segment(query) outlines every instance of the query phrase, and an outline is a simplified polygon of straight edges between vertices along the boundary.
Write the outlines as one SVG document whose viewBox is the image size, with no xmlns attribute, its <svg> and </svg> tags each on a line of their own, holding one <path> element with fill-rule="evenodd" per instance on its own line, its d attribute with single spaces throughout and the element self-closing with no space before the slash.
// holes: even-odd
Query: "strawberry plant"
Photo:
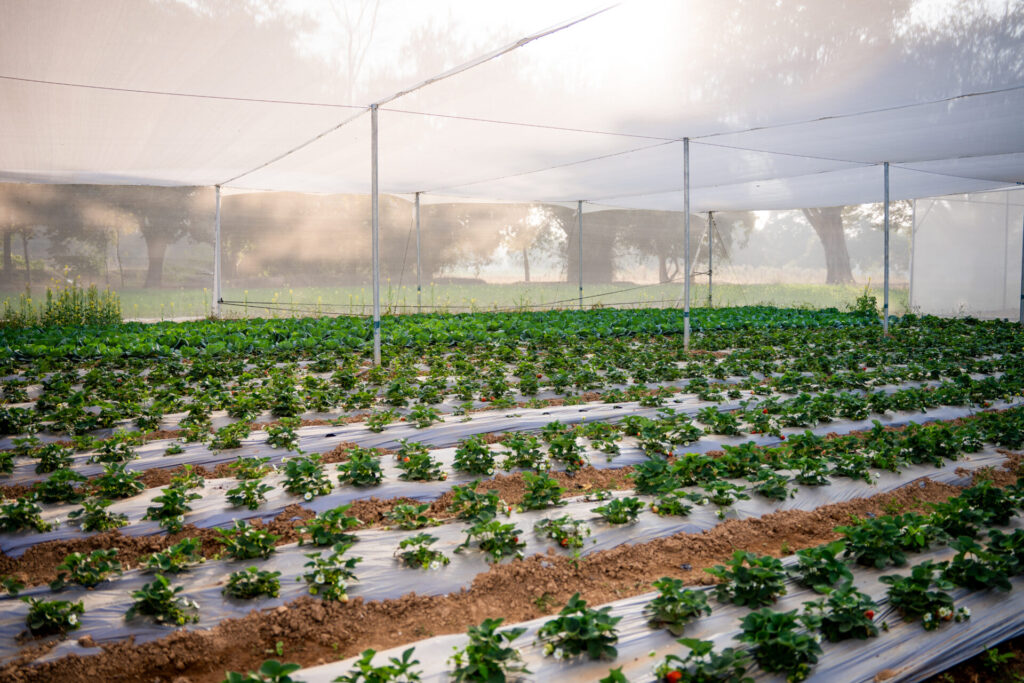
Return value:
<svg viewBox="0 0 1024 683">
<path fill-rule="evenodd" d="M 55 601 L 46 601 L 31 597 L 24 597 L 20 599 L 30 605 L 25 624 L 33 636 L 53 635 L 58 634 L 63 635 L 80 627 L 80 617 L 84 612 L 83 602 Z"/>
<path fill-rule="evenodd" d="M 988 513 L 973 506 L 964 498 L 958 496 L 949 500 L 930 504 L 934 512 L 930 516 L 930 523 L 954 539 L 963 536 L 974 538 L 978 536 L 988 521 Z"/>
<path fill-rule="evenodd" d="M 395 456 L 398 468 L 403 472 L 399 475 L 399 479 L 414 481 L 424 481 L 445 480 L 447 476 L 440 463 L 431 456 L 427 447 L 420 443 L 399 439 L 400 447 Z"/>
<path fill-rule="evenodd" d="M 201 499 L 201 494 L 193 493 L 181 488 L 170 486 L 163 489 L 161 494 L 153 498 L 155 505 L 148 507 L 143 519 L 147 519 L 157 521 L 161 527 L 171 533 L 179 531 L 184 527 L 184 515 L 192 509 L 189 505 L 191 501 Z"/>
<path fill-rule="evenodd" d="M 846 536 L 846 547 L 844 553 L 845 557 L 853 557 L 857 563 L 866 566 L 873 566 L 879 569 L 885 568 L 890 563 L 900 567 L 906 563 L 906 556 L 899 544 L 900 528 L 890 517 L 863 519 L 855 525 L 836 527 L 836 531 Z"/>
<path fill-rule="evenodd" d="M 1012 587 L 1008 579 L 1012 574 L 1012 569 L 1005 555 L 985 549 L 974 540 L 968 537 L 962 537 L 951 542 L 949 546 L 958 551 L 943 572 L 943 577 L 958 586 L 974 590 L 993 588 L 1004 591 L 1010 591 Z"/>
<path fill-rule="evenodd" d="M 596 422 L 583 425 L 582 434 L 590 441 L 592 447 L 610 456 L 620 453 L 620 449 L 618 443 L 622 439 L 622 435 L 614 425 L 602 422 Z"/>
<path fill-rule="evenodd" d="M 762 608 L 747 615 L 741 622 L 742 632 L 737 639 L 753 646 L 752 651 L 754 658 L 765 671 L 786 674 L 787 683 L 793 683 L 805 680 L 822 652 L 819 635 L 812 636 L 797 629 L 801 625 L 810 630 L 818 628 L 818 618 L 809 614 L 798 616 L 797 611 L 775 612 L 768 608 Z"/>
<path fill-rule="evenodd" d="M 878 628 L 873 621 L 877 606 L 871 598 L 857 590 L 849 580 L 835 589 L 825 589 L 825 597 L 816 601 L 804 603 L 805 611 L 818 617 L 820 621 L 819 629 L 831 643 L 851 638 L 864 639 L 878 636 Z"/>
<path fill-rule="evenodd" d="M 104 474 L 94 479 L 92 483 L 94 492 L 104 498 L 126 498 L 137 494 L 146 488 L 142 478 L 142 473 L 127 470 L 125 465 L 120 463 L 109 463 L 104 466 Z"/>
<path fill-rule="evenodd" d="M 471 474 L 484 475 L 492 475 L 494 471 L 495 456 L 481 435 L 477 434 L 461 441 L 455 451 L 454 468 Z"/>
<path fill-rule="evenodd" d="M 297 527 L 296 531 L 300 534 L 299 545 L 301 545 L 306 541 L 305 536 L 309 536 L 309 542 L 318 547 L 335 545 L 341 543 L 350 545 L 358 540 L 356 536 L 347 532 L 363 524 L 360 519 L 346 514 L 352 504 L 345 504 L 323 512 L 305 522 Z"/>
<path fill-rule="evenodd" d="M 205 558 L 201 554 L 202 544 L 200 539 L 196 537 L 182 539 L 177 543 L 169 547 L 165 551 L 154 553 L 143 560 L 141 564 L 145 570 L 156 571 L 164 574 L 184 572 L 196 564 L 204 562 Z"/>
<path fill-rule="evenodd" d="M 669 577 L 662 577 L 651 584 L 660 593 L 647 604 L 645 611 L 652 627 L 665 628 L 677 636 L 682 633 L 687 623 L 703 614 L 710 615 L 712 611 L 708 604 L 706 591 L 687 590 L 681 580 Z"/>
<path fill-rule="evenodd" d="M 121 463 L 130 461 L 138 457 L 130 442 L 123 437 L 114 436 L 101 443 L 98 450 L 89 460 L 95 463 Z"/>
<path fill-rule="evenodd" d="M 77 520 L 82 531 L 107 531 L 128 525 L 127 515 L 120 513 L 113 513 L 106 509 L 113 503 L 108 499 L 88 499 L 82 502 L 83 507 L 68 513 L 69 520 Z"/>
<path fill-rule="evenodd" d="M 453 497 L 450 508 L 460 519 L 469 520 L 485 516 L 496 517 L 500 511 L 507 509 L 500 498 L 498 492 L 494 490 L 487 490 L 483 492 L 477 492 L 480 481 L 476 480 L 463 486 L 457 485 L 452 488 Z"/>
<path fill-rule="evenodd" d="M 401 658 L 393 657 L 389 658 L 387 664 L 373 665 L 372 661 L 376 653 L 373 649 L 364 650 L 349 672 L 334 679 L 334 683 L 414 683 L 420 681 L 420 674 L 414 669 L 420 662 L 412 657 L 415 648 L 408 648 L 402 653 Z"/>
<path fill-rule="evenodd" d="M 577 439 L 575 433 L 571 431 L 551 436 L 549 443 L 549 449 L 548 454 L 551 459 L 564 465 L 567 473 L 571 475 L 578 471 L 588 463 L 588 459 Z"/>
<path fill-rule="evenodd" d="M 538 473 L 550 469 L 550 464 L 540 448 L 541 444 L 536 436 L 516 432 L 506 436 L 502 445 L 509 450 L 503 453 L 505 458 L 502 464 L 502 468 L 507 471 L 514 469 L 528 469 Z"/>
<path fill-rule="evenodd" d="M 1016 529 L 1010 534 L 1006 534 L 997 529 L 990 529 L 988 533 L 989 540 L 987 550 L 1002 556 L 1013 574 L 1018 575 L 1024 572 L 1024 530 Z"/>
<path fill-rule="evenodd" d="M 440 550 L 432 549 L 429 546 L 438 540 L 435 536 L 425 533 L 421 533 L 403 540 L 399 543 L 399 547 L 395 554 L 398 559 L 407 566 L 428 570 L 436 570 L 450 563 L 450 559 Z"/>
<path fill-rule="evenodd" d="M 747 479 L 752 485 L 752 491 L 769 499 L 781 501 L 795 495 L 795 490 L 788 489 L 789 478 L 784 475 L 780 474 L 769 468 L 765 468 L 760 470 L 757 474 L 748 476 Z"/>
<path fill-rule="evenodd" d="M 989 480 L 985 480 L 980 483 L 963 490 L 959 496 L 969 506 L 982 511 L 988 515 L 988 525 L 1006 526 L 1012 517 L 1016 515 L 1018 505 L 1009 492 L 994 485 Z"/>
<path fill-rule="evenodd" d="M 227 491 L 226 498 L 231 505 L 238 507 L 246 507 L 250 510 L 257 510 L 261 504 L 266 501 L 265 495 L 274 490 L 274 487 L 263 483 L 258 480 L 245 480 Z"/>
<path fill-rule="evenodd" d="M 174 442 L 167 447 L 164 454 L 166 456 L 175 455 L 183 453 L 184 449 L 182 445 L 178 442 Z"/>
<path fill-rule="evenodd" d="M 190 622 L 198 622 L 198 605 L 195 601 L 178 595 L 183 589 L 182 585 L 171 588 L 170 583 L 162 574 L 156 574 L 153 581 L 132 593 L 133 603 L 126 613 L 125 618 L 129 620 L 138 615 L 150 616 L 156 623 L 162 624 L 183 625 Z"/>
<path fill-rule="evenodd" d="M 228 596 L 240 599 L 253 599 L 261 596 L 278 597 L 280 590 L 280 571 L 261 570 L 256 567 L 249 568 L 231 573 L 223 591 Z"/>
<path fill-rule="evenodd" d="M 708 406 L 701 409 L 697 414 L 697 420 L 705 425 L 710 433 L 724 435 L 741 435 L 739 418 L 736 413 L 719 411 L 719 409 L 713 406 Z"/>
<path fill-rule="evenodd" d="M 271 659 L 263 662 L 257 672 L 250 671 L 245 675 L 232 671 L 226 672 L 226 678 L 220 683 L 302 683 L 291 678 L 290 674 L 300 669 L 301 665 L 293 663 L 282 663 L 276 660 Z"/>
<path fill-rule="evenodd" d="M 659 494 L 654 501 L 650 503 L 651 512 L 660 516 L 687 516 L 692 510 L 693 506 L 689 504 L 690 499 L 686 493 L 681 490 L 677 490 Z"/>
<path fill-rule="evenodd" d="M 878 579 L 889 586 L 887 593 L 890 602 L 909 622 L 920 618 L 925 629 L 932 630 L 937 629 L 943 621 L 955 620 L 959 622 L 969 617 L 969 612 L 954 611 L 954 601 L 947 591 L 953 590 L 954 584 L 941 576 L 947 563 L 937 563 L 927 560 L 911 568 L 911 576 L 887 575 Z"/>
<path fill-rule="evenodd" d="M 520 540 L 521 530 L 510 523 L 503 523 L 489 515 L 482 515 L 477 517 L 466 531 L 467 536 L 465 541 L 456 548 L 454 552 L 460 552 L 469 547 L 472 542 L 476 541 L 480 549 L 487 554 L 488 560 L 492 562 L 499 562 L 506 557 L 522 558 L 521 550 L 527 544 Z"/>
<path fill-rule="evenodd" d="M 271 473 L 275 470 L 274 466 L 269 464 L 270 457 L 240 457 L 234 462 L 227 465 L 233 472 L 235 477 L 240 480 L 258 480 Z"/>
<path fill-rule="evenodd" d="M 546 472 L 536 474 L 525 471 L 522 475 L 525 486 L 525 492 L 521 503 L 518 507 L 519 511 L 528 510 L 537 510 L 566 504 L 561 497 L 566 489 L 559 485 L 557 480 L 552 477 Z"/>
<path fill-rule="evenodd" d="M 831 460 L 832 466 L 832 474 L 836 476 L 845 477 L 854 480 L 861 480 L 868 484 L 873 484 L 875 480 L 875 476 L 871 473 L 870 468 L 872 463 L 871 458 L 865 455 L 857 453 L 849 453 L 839 457 L 835 457 Z"/>
<path fill-rule="evenodd" d="M 115 559 L 117 555 L 117 548 L 111 549 L 97 549 L 88 554 L 73 552 L 65 556 L 62 562 L 56 567 L 57 577 L 50 585 L 51 590 L 55 591 L 60 590 L 70 583 L 78 584 L 87 588 L 91 588 L 106 580 L 112 574 L 122 574 L 121 564 Z"/>
<path fill-rule="evenodd" d="M 723 602 L 730 601 L 736 605 L 757 608 L 770 604 L 785 593 L 785 572 L 781 563 L 778 559 L 768 556 L 758 556 L 752 553 L 736 549 L 733 554 L 733 558 L 726 566 L 718 565 L 704 570 L 722 581 L 715 589 L 716 597 Z"/>
<path fill-rule="evenodd" d="M 357 580 L 353 569 L 358 562 L 363 560 L 359 557 L 343 558 L 344 553 L 352 546 L 348 543 L 339 543 L 333 546 L 333 553 L 326 557 L 321 553 L 309 553 L 305 556 L 311 560 L 303 565 L 309 569 L 296 580 L 306 582 L 308 586 L 308 592 L 312 595 L 320 595 L 323 600 L 348 602 L 347 582 Z"/>
<path fill-rule="evenodd" d="M 732 648 L 726 648 L 720 652 L 714 651 L 714 642 L 687 638 L 681 638 L 676 641 L 690 650 L 685 657 L 669 654 L 653 671 L 659 682 L 670 683 L 679 683 L 683 681 L 690 683 L 751 683 L 752 679 L 745 675 L 750 665 L 750 656 L 743 650 Z"/>
<path fill-rule="evenodd" d="M 186 464 L 182 466 L 181 470 L 172 477 L 169 484 L 172 487 L 187 490 L 205 487 L 205 479 L 199 474 L 194 472 L 192 464 Z"/>
<path fill-rule="evenodd" d="M 842 581 L 852 581 L 853 575 L 846 563 L 837 556 L 845 550 L 846 543 L 840 539 L 831 543 L 797 551 L 797 564 L 789 570 L 791 575 L 804 585 L 820 593 Z"/>
<path fill-rule="evenodd" d="M 28 529 L 33 529 L 39 532 L 49 531 L 54 525 L 44 521 L 41 516 L 41 508 L 36 503 L 34 497 L 23 497 L 16 500 L 0 504 L 0 533 L 13 533 Z"/>
<path fill-rule="evenodd" d="M 809 486 L 822 486 L 831 484 L 828 477 L 831 472 L 827 461 L 816 457 L 799 457 L 790 459 L 789 463 L 789 467 L 796 471 L 795 480 L 798 484 Z"/>
<path fill-rule="evenodd" d="M 534 530 L 537 534 L 555 541 L 562 547 L 576 552 L 584 547 L 584 538 L 591 536 L 591 529 L 581 520 L 576 520 L 567 515 L 557 518 L 545 518 L 535 523 Z"/>
<path fill-rule="evenodd" d="M 277 424 L 271 425 L 266 429 L 267 438 L 266 443 L 274 448 L 280 448 L 301 453 L 301 451 L 298 446 L 298 436 L 296 432 L 301 423 L 299 417 L 281 417 Z"/>
<path fill-rule="evenodd" d="M 265 559 L 275 552 L 275 543 L 280 536 L 272 534 L 267 530 L 253 526 L 242 520 L 236 520 L 233 527 L 227 530 L 218 528 L 214 529 L 220 537 L 216 540 L 224 546 L 226 553 L 235 560 L 245 560 L 259 558 Z"/>
<path fill-rule="evenodd" d="M 329 494 L 332 490 L 333 486 L 325 471 L 321 460 L 322 456 L 316 453 L 288 458 L 283 460 L 285 479 L 283 484 L 286 491 L 293 495 L 300 496 L 306 501 L 310 501 L 315 497 Z"/>
<path fill-rule="evenodd" d="M 338 465 L 339 479 L 339 484 L 348 484 L 359 487 L 379 486 L 383 477 L 378 454 L 375 450 L 356 446 L 348 452 L 347 460 Z"/>
<path fill-rule="evenodd" d="M 217 451 L 241 448 L 242 440 L 249 437 L 251 431 L 248 421 L 243 421 L 232 423 L 224 426 L 216 430 L 210 443 L 210 448 Z"/>
<path fill-rule="evenodd" d="M 36 484 L 33 490 L 34 495 L 42 502 L 51 503 L 59 502 L 76 503 L 83 499 L 84 495 L 76 485 L 86 481 L 85 477 L 70 469 L 63 469 L 52 473 L 49 478 Z"/>
<path fill-rule="evenodd" d="M 404 530 L 414 530 L 439 525 L 440 521 L 427 515 L 426 511 L 430 508 L 430 504 L 397 504 L 385 516 L 391 523 L 390 528 L 396 528 Z"/>
<path fill-rule="evenodd" d="M 376 433 L 382 432 L 388 424 L 390 424 L 399 418 L 399 414 L 394 409 L 388 409 L 375 412 L 366 418 L 366 425 L 369 430 Z"/>
<path fill-rule="evenodd" d="M 608 524 L 625 524 L 635 522 L 639 514 L 646 505 L 638 499 L 631 497 L 624 497 L 610 499 L 605 505 L 593 508 L 593 512 L 598 513 Z"/>
<path fill-rule="evenodd" d="M 69 467 L 73 461 L 73 451 L 70 449 L 58 443 L 49 443 L 42 446 L 32 454 L 39 459 L 34 469 L 37 474 L 48 473 L 63 469 Z M 10 473 L 11 469 L 6 472 Z"/>
<path fill-rule="evenodd" d="M 478 626 L 470 626 L 468 630 L 469 641 L 465 647 L 457 650 L 448 661 L 453 667 L 449 674 L 454 681 L 461 682 L 465 681 L 486 683 L 502 681 L 515 674 L 529 674 L 530 672 L 523 663 L 519 650 L 508 645 L 526 632 L 526 628 L 514 628 L 497 631 L 504 620 L 487 618 Z"/>
<path fill-rule="evenodd" d="M 409 419 L 415 428 L 420 429 L 424 429 L 442 420 L 441 416 L 438 411 L 429 405 L 421 403 L 415 406 L 410 410 Z"/>
<path fill-rule="evenodd" d="M 715 514 L 721 519 L 724 519 L 731 505 L 738 500 L 749 500 L 749 496 L 744 487 L 724 480 L 716 480 L 705 483 L 703 487 L 708 501 L 719 507 Z"/>
<path fill-rule="evenodd" d="M 569 600 L 558 616 L 544 623 L 537 632 L 537 640 L 545 645 L 543 649 L 545 656 L 553 656 L 558 660 L 575 658 L 585 653 L 591 659 L 614 659 L 617 655 L 615 644 L 619 641 L 615 627 L 622 618 L 610 616 L 610 606 L 599 609 L 588 608 L 586 603 L 577 592 Z"/>
</svg>

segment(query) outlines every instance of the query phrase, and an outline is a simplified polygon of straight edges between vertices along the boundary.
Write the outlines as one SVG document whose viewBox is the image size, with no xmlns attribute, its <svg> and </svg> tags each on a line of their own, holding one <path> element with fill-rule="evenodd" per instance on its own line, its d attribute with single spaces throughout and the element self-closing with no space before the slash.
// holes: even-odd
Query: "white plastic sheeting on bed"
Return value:
<svg viewBox="0 0 1024 683">
<path fill-rule="evenodd" d="M 230 506 L 225 494 L 238 483 L 234 478 L 206 480 L 203 499 L 191 503 L 192 511 L 185 516 L 186 522 L 204 528 L 229 525 L 236 520 L 271 520 L 291 504 L 299 503 L 309 509 L 320 512 L 370 495 L 381 499 L 405 497 L 423 501 L 435 500 L 457 484 L 463 484 L 481 478 L 452 470 L 455 449 L 443 448 L 431 452 L 449 473 L 447 481 L 416 482 L 400 480 L 392 456 L 383 456 L 381 461 L 384 478 L 380 486 L 369 488 L 340 486 L 327 495 L 305 501 L 286 492 L 280 485 L 285 480 L 281 474 L 266 477 L 264 481 L 276 487 L 266 495 L 267 501 L 255 511 Z M 926 413 L 901 412 L 858 421 L 841 421 L 819 424 L 809 431 L 821 435 L 832 433 L 842 434 L 870 428 L 874 419 L 887 426 L 902 426 L 907 424 L 954 419 L 974 414 L 971 408 L 941 407 Z M 0 551 L 17 558 L 28 548 L 40 542 L 88 536 L 76 527 L 64 523 L 48 532 L 27 531 L 14 534 L 0 534 Z M 131 525 L 120 530 L 126 535 L 144 535 L 160 533 L 159 524 L 141 520 L 153 498 L 160 495 L 161 489 L 153 488 L 129 499 L 114 502 L 108 510 L 127 515 Z M 675 453 L 699 453 L 720 449 L 723 445 L 737 445 L 752 441 L 763 446 L 778 445 L 780 438 L 769 435 L 750 435 L 734 437 L 709 435 L 686 447 L 678 447 Z M 591 449 L 586 450 L 592 465 L 597 469 L 617 468 L 640 463 L 648 459 L 631 437 L 623 437 L 620 454 L 609 460 L 605 453 Z M 46 505 L 42 515 L 45 520 L 65 519 L 79 505 Z M 524 428 L 538 429 L 553 416 L 539 415 Z M 264 445 L 255 455 L 275 451 L 280 459 L 284 453 Z M 336 482 L 335 465 L 325 465 L 325 471 Z M 784 434 L 803 433 L 804 428 L 783 429 Z M 998 402 L 995 407 L 1008 407 L 1023 401 L 1012 403 Z M 500 445 L 491 445 L 492 451 L 501 452 Z M 572 416 L 563 418 L 568 424 Z"/>
<path fill-rule="evenodd" d="M 307 552 L 323 551 L 329 554 L 331 549 L 292 545 L 280 546 L 269 559 L 244 561 L 209 561 L 178 577 L 167 577 L 187 587 L 184 595 L 198 601 L 200 621 L 194 628 L 208 628 L 225 619 L 242 616 L 254 608 L 273 607 L 305 594 L 305 583 L 296 580 L 302 574 Z M 392 556 L 400 541 L 419 532 L 372 530 L 355 533 L 359 539 L 347 554 L 364 558 L 355 570 L 359 581 L 351 586 L 351 595 L 373 600 L 396 598 L 408 593 L 443 595 L 469 586 L 477 574 L 488 569 L 483 553 L 473 549 L 456 554 L 452 551 L 465 539 L 465 524 L 447 524 L 426 530 L 440 539 L 432 546 L 453 558 L 447 568 L 427 574 L 401 567 Z M 520 538 L 526 542 L 525 555 L 548 552 L 549 547 L 565 553 L 533 532 L 533 524 L 542 518 L 565 515 L 588 521 L 593 533 L 583 549 L 583 554 L 609 549 L 625 544 L 641 543 L 679 533 L 700 533 L 721 523 L 713 505 L 696 506 L 688 517 L 660 517 L 645 510 L 635 524 L 616 526 L 603 523 L 591 509 L 601 504 L 576 500 L 563 507 L 512 514 L 509 519 L 523 532 Z M 727 518 L 752 518 L 787 509 L 813 510 L 823 505 L 875 495 L 906 486 L 923 485 L 924 479 L 954 483 L 967 483 L 956 470 L 998 466 L 1006 457 L 990 449 L 940 468 L 919 465 L 907 468 L 900 475 L 882 471 L 876 484 L 870 486 L 861 480 L 833 479 L 831 485 L 822 487 L 798 487 L 795 497 L 779 503 L 754 495 L 750 501 L 737 501 Z M 58 599 L 83 600 L 85 607 L 76 636 L 90 635 L 97 644 L 135 636 L 138 642 L 166 635 L 169 630 L 139 618 L 128 624 L 123 618 L 127 594 L 153 579 L 151 574 L 132 570 L 89 591 L 69 588 Z M 279 598 L 244 601 L 223 598 L 221 591 L 229 573 L 251 566 L 282 572 Z M 24 629 L 25 604 L 11 602 L 0 618 L 0 661 L 17 653 L 14 637 Z M 23 595 L 49 596 L 46 586 L 26 590 Z M 640 496 L 646 502 L 653 498 Z"/>
<path fill-rule="evenodd" d="M 927 559 L 940 560 L 952 558 L 954 551 L 945 546 L 924 553 L 908 555 L 908 566 L 883 570 L 854 567 L 854 584 L 878 603 L 875 623 L 887 622 L 890 629 L 869 640 L 849 640 L 836 643 L 822 642 L 823 654 L 807 680 L 813 683 L 852 682 L 881 680 L 907 683 L 924 679 L 1024 631 L 1024 577 L 1014 578 L 1012 592 L 951 590 L 957 606 L 968 607 L 973 615 L 967 622 L 946 624 L 934 631 L 925 631 L 919 622 L 905 622 L 888 603 L 885 586 L 877 578 L 887 574 L 909 574 L 911 566 Z M 516 624 L 503 624 L 504 629 L 518 625 L 528 630 L 511 644 L 519 648 L 531 674 L 522 678 L 529 681 L 590 682 L 605 676 L 610 668 L 620 666 L 629 681 L 655 681 L 651 671 L 669 653 L 685 656 L 686 651 L 667 630 L 650 628 L 643 614 L 644 606 L 658 593 L 649 593 L 610 603 L 613 615 L 623 617 L 616 627 L 619 635 L 618 656 L 614 661 L 592 661 L 584 659 L 561 662 L 543 655 L 541 646 L 534 643 L 538 629 L 554 615 Z M 374 662 L 381 663 L 413 646 L 425 681 L 449 681 L 447 658 L 469 640 L 464 634 L 437 636 L 380 652 Z M 713 641 L 717 650 L 744 645 L 734 639 L 741 631 L 739 622 L 751 610 L 718 601 L 711 597 L 712 614 L 688 624 L 683 636 Z M 294 679 L 310 683 L 327 683 L 352 668 L 355 657 L 343 661 L 304 669 L 292 675 Z M 786 582 L 787 593 L 772 608 L 781 611 L 800 609 L 804 602 L 821 597 L 791 581 Z M 750 672 L 756 680 L 781 681 L 785 677 L 765 672 L 755 665 Z"/>
</svg>

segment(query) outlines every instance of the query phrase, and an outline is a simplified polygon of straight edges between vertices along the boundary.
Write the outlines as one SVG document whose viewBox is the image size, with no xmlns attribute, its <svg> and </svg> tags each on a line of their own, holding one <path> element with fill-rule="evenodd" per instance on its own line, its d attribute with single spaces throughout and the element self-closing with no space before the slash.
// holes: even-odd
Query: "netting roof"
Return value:
<svg viewBox="0 0 1024 683">
<path fill-rule="evenodd" d="M 0 182 L 221 186 L 243 189 L 368 193 L 370 186 L 370 103 L 380 104 L 380 191 L 519 201 L 585 202 L 626 208 L 681 209 L 684 136 L 691 139 L 691 205 L 694 211 L 828 206 L 880 200 L 883 161 L 892 163 L 893 199 L 985 190 L 1024 181 L 1024 2 L 1017 0 L 893 0 L 849 1 L 640 0 L 612 5 L 584 0 L 553 2 L 400 2 L 396 0 L 88 0 L 3 0 L 0 27 Z"/>
</svg>

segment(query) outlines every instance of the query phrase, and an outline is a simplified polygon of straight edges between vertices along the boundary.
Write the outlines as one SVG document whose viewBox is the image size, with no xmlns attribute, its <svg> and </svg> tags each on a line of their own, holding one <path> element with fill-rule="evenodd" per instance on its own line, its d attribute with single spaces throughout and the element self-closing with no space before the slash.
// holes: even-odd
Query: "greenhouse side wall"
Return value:
<svg viewBox="0 0 1024 683">
<path fill-rule="evenodd" d="M 1022 225 L 1024 218 L 1024 188 L 1000 191 L 954 195 L 917 200 L 914 213 L 913 282 L 911 307 L 915 313 L 945 316 L 970 316 L 982 318 L 1004 318 L 1014 320 L 1018 318 L 1021 287 Z"/>
</svg>

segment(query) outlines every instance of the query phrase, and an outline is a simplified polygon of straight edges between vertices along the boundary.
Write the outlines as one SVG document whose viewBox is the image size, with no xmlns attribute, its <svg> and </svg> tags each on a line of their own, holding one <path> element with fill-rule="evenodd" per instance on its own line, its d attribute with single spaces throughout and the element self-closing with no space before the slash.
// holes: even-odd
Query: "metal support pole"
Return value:
<svg viewBox="0 0 1024 683">
<path fill-rule="evenodd" d="M 883 323 L 883 334 L 888 335 L 889 331 L 889 270 L 890 256 L 889 252 L 890 224 L 890 183 L 889 162 L 884 162 L 884 284 Z"/>
<path fill-rule="evenodd" d="M 577 205 L 578 227 L 578 262 L 579 284 L 579 309 L 583 310 L 583 227 L 582 200 L 579 200 Z"/>
<path fill-rule="evenodd" d="M 690 186 L 689 139 L 688 137 L 683 139 L 684 147 L 684 267 L 680 270 L 684 275 L 684 350 L 689 350 L 690 336 Z"/>
<path fill-rule="evenodd" d="M 912 202 L 911 233 L 909 269 L 908 311 L 911 312 L 915 311 L 914 302 L 915 259 L 917 224 L 916 198 Z"/>
<path fill-rule="evenodd" d="M 707 305 L 710 309 L 713 305 L 712 293 L 713 279 L 713 212 L 709 211 L 708 214 L 708 301 Z"/>
<path fill-rule="evenodd" d="M 420 200 L 420 192 L 415 192 L 415 213 L 417 272 L 417 312 L 422 313 L 422 304 L 421 299 L 422 283 L 421 274 L 422 270 L 421 261 L 421 245 Z"/>
<path fill-rule="evenodd" d="M 1022 253 L 1021 286 L 1019 318 L 1019 323 L 1024 327 L 1024 220 L 1022 220 Z"/>
<path fill-rule="evenodd" d="M 215 186 L 215 214 L 214 237 L 214 259 L 212 300 L 211 313 L 214 318 L 219 318 L 221 314 L 222 291 L 221 286 L 221 253 L 222 249 L 221 234 L 221 185 Z"/>
<path fill-rule="evenodd" d="M 378 154 L 378 109 L 376 104 L 371 104 L 370 108 L 371 118 L 371 222 L 373 298 L 373 346 L 374 364 L 380 366 L 381 360 L 380 309 L 379 224 Z"/>
</svg>

